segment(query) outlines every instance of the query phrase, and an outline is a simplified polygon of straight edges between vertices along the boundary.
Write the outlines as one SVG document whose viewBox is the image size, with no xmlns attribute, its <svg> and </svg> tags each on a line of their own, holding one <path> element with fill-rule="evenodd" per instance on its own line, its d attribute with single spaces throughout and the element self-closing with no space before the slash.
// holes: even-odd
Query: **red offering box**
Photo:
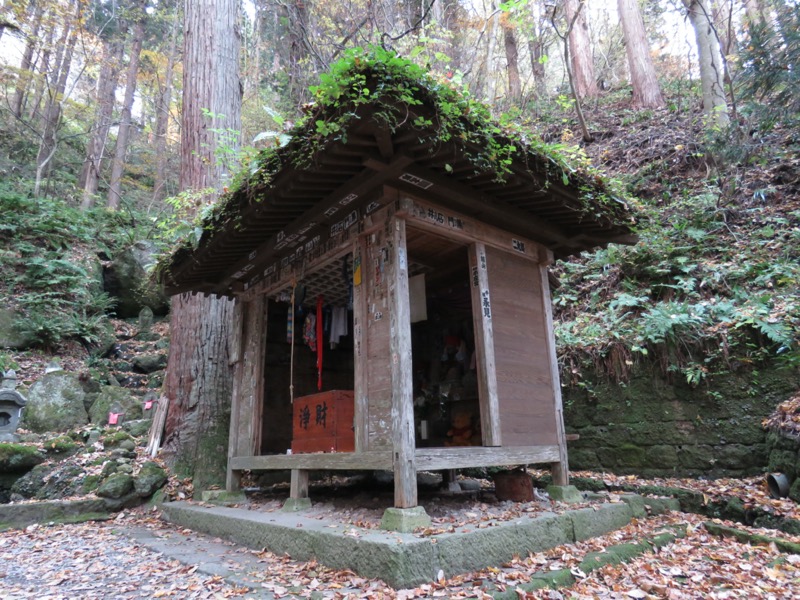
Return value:
<svg viewBox="0 0 800 600">
<path fill-rule="evenodd" d="M 355 448 L 353 423 L 354 417 L 354 392 L 350 390 L 333 390 L 294 399 L 293 412 L 293 436 L 291 449 L 293 453 L 334 452 L 353 452 Z"/>
</svg>

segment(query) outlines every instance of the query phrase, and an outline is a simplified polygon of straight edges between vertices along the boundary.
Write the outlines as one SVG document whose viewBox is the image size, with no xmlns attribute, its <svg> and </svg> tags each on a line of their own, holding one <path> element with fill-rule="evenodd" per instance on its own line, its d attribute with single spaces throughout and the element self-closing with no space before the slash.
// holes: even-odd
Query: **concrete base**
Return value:
<svg viewBox="0 0 800 600">
<path fill-rule="evenodd" d="M 381 529 L 389 531 L 394 531 L 404 533 L 412 533 L 415 529 L 427 527 L 431 526 L 431 520 L 422 506 L 416 507 L 403 509 L 399 508 L 387 508 L 385 511 L 381 521 Z"/>
<path fill-rule="evenodd" d="M 310 498 L 300 498 L 296 499 L 290 498 L 285 501 L 281 511 L 288 512 L 298 512 L 307 510 L 311 508 L 311 502 Z"/>
<path fill-rule="evenodd" d="M 580 491 L 574 486 L 569 485 L 567 486 L 561 486 L 552 485 L 547 486 L 546 490 L 552 500 L 567 503 L 578 503 L 586 501 Z"/>
<path fill-rule="evenodd" d="M 180 502 L 172 502 L 162 505 L 163 518 L 175 524 L 256 549 L 266 548 L 279 555 L 287 554 L 296 560 L 316 560 L 331 568 L 352 570 L 362 577 L 382 579 L 395 588 L 407 588 L 436 580 L 439 569 L 447 577 L 492 566 L 499 566 L 519 556 L 540 552 L 556 546 L 602 535 L 628 524 L 635 514 L 628 502 L 606 503 L 561 514 L 546 513 L 533 517 L 527 516 L 504 522 L 494 522 L 492 527 L 477 529 L 471 525 L 456 527 L 454 532 L 422 537 L 407 533 L 356 528 L 350 525 L 312 518 L 299 513 L 271 512 L 223 507 L 206 507 Z"/>
<path fill-rule="evenodd" d="M 240 491 L 234 492 L 230 492 L 223 490 L 206 490 L 201 493 L 201 501 L 216 504 L 227 505 L 247 503 L 248 501 L 244 492 Z"/>
</svg>

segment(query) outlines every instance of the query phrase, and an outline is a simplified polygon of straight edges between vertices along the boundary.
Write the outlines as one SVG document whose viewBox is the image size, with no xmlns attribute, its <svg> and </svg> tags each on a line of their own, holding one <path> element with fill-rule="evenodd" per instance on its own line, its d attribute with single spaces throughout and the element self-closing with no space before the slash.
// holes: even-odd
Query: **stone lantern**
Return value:
<svg viewBox="0 0 800 600">
<path fill-rule="evenodd" d="M 12 371 L 5 373 L 0 386 L 0 440 L 12 437 L 19 424 L 22 408 L 26 405 L 27 401 L 21 394 L 14 389 L 16 386 L 16 374 Z"/>
</svg>

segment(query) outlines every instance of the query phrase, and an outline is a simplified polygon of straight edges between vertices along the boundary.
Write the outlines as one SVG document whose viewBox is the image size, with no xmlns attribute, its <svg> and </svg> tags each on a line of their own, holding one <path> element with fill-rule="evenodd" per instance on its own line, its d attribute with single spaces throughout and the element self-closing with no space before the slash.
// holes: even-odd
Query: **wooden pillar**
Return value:
<svg viewBox="0 0 800 600">
<path fill-rule="evenodd" d="M 501 429 L 497 383 L 494 342 L 489 294 L 489 287 L 487 263 L 485 247 L 483 243 L 472 243 L 469 248 L 469 255 L 473 320 L 475 336 L 482 442 L 483 446 L 501 446 Z"/>
<path fill-rule="evenodd" d="M 294 500 L 304 499 L 309 497 L 308 491 L 309 485 L 309 471 L 304 469 L 291 469 L 290 486 L 290 499 L 296 499 Z"/>
<path fill-rule="evenodd" d="M 367 329 L 368 311 L 367 288 L 366 280 L 369 270 L 367 266 L 366 241 L 364 235 L 357 235 L 353 247 L 353 297 L 354 373 L 354 420 L 355 452 L 366 452 L 368 448 L 368 388 L 367 373 L 368 341 Z"/>
<path fill-rule="evenodd" d="M 238 490 L 240 485 L 240 473 L 231 468 L 231 458 L 239 456 L 254 456 L 258 454 L 261 442 L 261 431 L 264 396 L 264 357 L 267 329 L 267 297 L 258 296 L 249 301 L 238 300 L 234 312 L 234 322 L 232 346 L 233 350 L 231 362 L 235 363 L 228 450 L 228 466 L 226 480 L 226 488 L 229 492 Z"/>
<path fill-rule="evenodd" d="M 541 286 L 541 297 L 544 319 L 546 350 L 550 366 L 550 377 L 555 407 L 556 430 L 559 453 L 559 461 L 552 464 L 552 476 L 554 485 L 565 486 L 569 483 L 568 457 L 564 424 L 562 399 L 554 333 L 551 296 L 548 274 L 548 265 L 553 262 L 552 252 L 542 248 L 540 255 L 539 271 Z"/>
<path fill-rule="evenodd" d="M 392 233 L 388 236 L 390 261 L 388 272 L 390 327 L 390 354 L 392 385 L 392 399 L 391 410 L 395 508 L 411 508 L 417 506 L 417 491 L 415 450 L 411 332 L 408 280 L 408 264 L 405 221 L 395 217 L 390 223 Z"/>
</svg>

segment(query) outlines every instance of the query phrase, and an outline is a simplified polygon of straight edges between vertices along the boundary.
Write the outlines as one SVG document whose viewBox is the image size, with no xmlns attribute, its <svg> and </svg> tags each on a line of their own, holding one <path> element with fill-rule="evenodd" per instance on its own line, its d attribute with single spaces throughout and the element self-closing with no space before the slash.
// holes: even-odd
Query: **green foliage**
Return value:
<svg viewBox="0 0 800 600">
<path fill-rule="evenodd" d="M 93 253 L 99 251 L 112 255 L 117 244 L 124 242 L 129 225 L 119 214 L 100 209 L 82 212 L 64 202 L 48 198 L 32 198 L 17 192 L 5 185 L 0 187 L 0 211 L 4 216 L 0 245 L 4 266 L 0 278 L 0 286 L 13 300 L 19 314 L 17 329 L 39 347 L 52 348 L 63 340 L 74 339 L 88 346 L 100 343 L 108 329 L 107 317 L 113 310 L 114 301 L 102 290 L 99 259 Z"/>
<path fill-rule="evenodd" d="M 800 112 L 800 74 L 797 69 L 800 64 L 800 6 L 796 3 L 777 3 L 775 7 L 775 22 L 753 24 L 750 29 L 750 40 L 741 51 L 743 94 L 746 99 L 744 110 L 756 115 L 762 128 L 769 129 L 778 124 L 797 125 Z"/>
<path fill-rule="evenodd" d="M 640 243 L 631 247 L 610 247 L 563 265 L 561 275 L 564 284 L 555 294 L 555 305 L 561 317 L 556 323 L 556 335 L 568 380 L 580 386 L 581 365 L 590 364 L 615 379 L 624 380 L 637 360 L 650 360 L 661 366 L 664 372 L 680 375 L 691 386 L 699 385 L 715 372 L 772 360 L 797 363 L 800 334 L 800 266 L 795 258 L 800 255 L 800 230 L 793 224 L 800 215 L 765 212 L 760 207 L 750 208 L 745 220 L 748 226 L 738 236 L 731 233 L 717 193 L 710 190 L 695 195 L 678 198 L 670 204 L 644 206 L 645 216 L 639 228 Z"/>
</svg>

